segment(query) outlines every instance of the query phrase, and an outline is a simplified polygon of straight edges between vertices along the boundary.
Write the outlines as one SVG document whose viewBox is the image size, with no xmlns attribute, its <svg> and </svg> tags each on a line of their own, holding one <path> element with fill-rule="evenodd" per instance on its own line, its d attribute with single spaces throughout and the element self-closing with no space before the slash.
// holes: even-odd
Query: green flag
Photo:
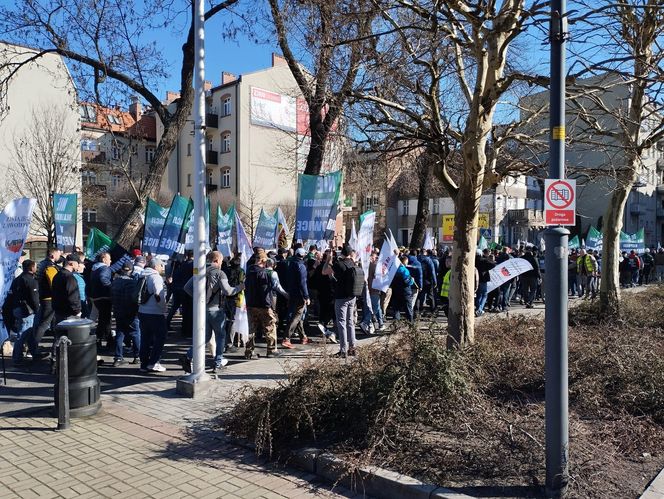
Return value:
<svg viewBox="0 0 664 499">
<path fill-rule="evenodd" d="M 574 249 L 578 249 L 580 248 L 580 244 L 578 235 L 576 236 L 573 237 L 573 238 L 569 240 L 568 247 L 570 250 Z"/>
<path fill-rule="evenodd" d="M 89 231 L 85 252 L 86 259 L 94 260 L 98 254 L 104 251 L 110 251 L 113 245 L 113 242 L 111 238 L 97 228 L 93 227 Z"/>
</svg>

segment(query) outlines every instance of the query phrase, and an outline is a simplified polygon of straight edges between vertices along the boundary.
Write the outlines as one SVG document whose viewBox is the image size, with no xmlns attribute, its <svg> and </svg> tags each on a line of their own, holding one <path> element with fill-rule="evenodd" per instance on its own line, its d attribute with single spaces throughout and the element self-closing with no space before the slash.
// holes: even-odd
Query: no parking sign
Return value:
<svg viewBox="0 0 664 499">
<path fill-rule="evenodd" d="M 545 193 L 544 197 L 545 211 L 545 221 L 546 225 L 559 226 L 566 226 L 575 225 L 576 189 L 576 184 L 575 180 L 565 179 L 547 179 L 545 182 Z"/>
</svg>

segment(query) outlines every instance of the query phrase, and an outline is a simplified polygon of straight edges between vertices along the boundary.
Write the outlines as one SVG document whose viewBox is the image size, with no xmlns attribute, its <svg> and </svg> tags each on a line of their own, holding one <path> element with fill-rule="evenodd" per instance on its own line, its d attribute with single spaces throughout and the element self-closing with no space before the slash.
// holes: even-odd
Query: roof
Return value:
<svg viewBox="0 0 664 499">
<path fill-rule="evenodd" d="M 153 113 L 149 112 L 143 113 L 137 122 L 130 112 L 114 108 L 105 107 L 95 103 L 81 102 L 79 106 L 91 106 L 95 111 L 95 121 L 91 121 L 88 114 L 81 112 L 81 119 L 82 127 L 90 129 L 90 128 L 138 137 L 151 141 L 156 141 L 156 119 Z"/>
</svg>

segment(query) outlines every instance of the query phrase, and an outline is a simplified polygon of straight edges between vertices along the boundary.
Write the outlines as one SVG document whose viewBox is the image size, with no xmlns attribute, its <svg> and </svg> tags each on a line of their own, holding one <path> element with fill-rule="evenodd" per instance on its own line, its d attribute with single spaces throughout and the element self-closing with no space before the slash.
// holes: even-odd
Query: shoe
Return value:
<svg viewBox="0 0 664 499">
<path fill-rule="evenodd" d="M 327 335 L 327 339 L 333 344 L 338 344 L 338 342 L 335 334 L 333 333 L 329 333 L 331 334 Z"/>
<path fill-rule="evenodd" d="M 346 352 L 340 351 L 339 352 L 333 355 L 333 357 L 338 358 L 346 358 L 347 356 Z"/>
<path fill-rule="evenodd" d="M 302 346 L 303 345 L 310 344 L 313 342 L 308 337 L 304 337 L 301 341 Z"/>
<path fill-rule="evenodd" d="M 238 347 L 234 345 L 228 347 L 228 352 L 233 353 L 237 353 L 238 351 Z"/>
<path fill-rule="evenodd" d="M 153 372 L 165 372 L 166 370 L 166 368 L 162 366 L 159 362 L 156 362 L 155 364 L 147 366 L 147 370 Z"/>
<path fill-rule="evenodd" d="M 139 359 L 136 357 L 134 357 L 132 361 L 131 360 L 130 364 L 134 364 L 134 365 L 138 363 L 139 363 Z"/>
<path fill-rule="evenodd" d="M 282 339 L 281 345 L 285 348 L 291 349 L 295 348 L 292 344 L 289 339 L 284 339 L 283 341 Z"/>
<path fill-rule="evenodd" d="M 320 331 L 325 335 L 328 335 L 327 329 L 322 323 L 318 323 L 317 326 Z"/>
<path fill-rule="evenodd" d="M 140 366 L 139 371 L 144 373 L 148 372 L 148 368 L 146 367 L 141 367 Z"/>
<path fill-rule="evenodd" d="M 228 359 L 222 358 L 220 365 L 221 367 L 225 367 L 228 363 Z"/>
<path fill-rule="evenodd" d="M 348 356 L 356 356 L 357 354 L 355 348 L 350 348 L 348 351 Z"/>
<path fill-rule="evenodd" d="M 268 350 L 267 353 L 267 357 L 281 357 L 283 354 L 277 350 L 276 349 L 274 350 Z"/>
<path fill-rule="evenodd" d="M 359 324 L 360 328 L 364 334 L 369 334 L 369 328 L 366 324 L 362 323 Z"/>
<path fill-rule="evenodd" d="M 385 324 L 382 324 L 378 329 L 379 332 L 383 332 L 387 330 L 387 326 L 386 328 Z"/>
<path fill-rule="evenodd" d="M 128 364 L 128 362 L 124 359 L 115 359 L 113 362 L 112 367 L 116 367 Z"/>
<path fill-rule="evenodd" d="M 189 358 L 185 355 L 181 355 L 179 359 L 181 365 L 185 373 L 191 373 L 192 371 L 192 359 Z"/>
</svg>

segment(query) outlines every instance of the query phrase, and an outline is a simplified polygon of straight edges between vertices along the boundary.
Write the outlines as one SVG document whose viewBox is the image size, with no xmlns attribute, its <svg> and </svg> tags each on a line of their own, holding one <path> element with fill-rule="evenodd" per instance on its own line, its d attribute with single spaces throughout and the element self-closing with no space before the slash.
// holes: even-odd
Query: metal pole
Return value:
<svg viewBox="0 0 664 499">
<path fill-rule="evenodd" d="M 206 141 L 205 128 L 204 45 L 204 0 L 194 0 L 194 41 L 195 63 L 194 86 L 194 140 L 195 146 L 194 177 L 194 271 L 193 316 L 193 353 L 192 372 L 188 379 L 193 382 L 203 381 L 210 378 L 205 372 L 205 269 L 205 253 L 206 247 L 204 239 L 205 235 L 205 156 Z"/>
<path fill-rule="evenodd" d="M 69 386 L 68 383 L 68 346 L 72 343 L 66 335 L 61 335 L 57 342 L 57 361 L 58 383 L 58 421 L 57 430 L 65 430 L 70 428 Z"/>
<path fill-rule="evenodd" d="M 546 246 L 545 259 L 546 278 L 545 283 L 546 301 L 545 324 L 545 378 L 546 460 L 546 493 L 548 497 L 561 497 L 566 491 L 569 479 L 568 470 L 568 310 L 567 277 L 567 256 L 569 231 L 563 227 L 548 227 L 544 233 Z M 565 66 L 566 0 L 552 0 L 550 33 L 551 53 L 550 126 L 550 160 L 549 179 L 565 179 Z"/>
</svg>

